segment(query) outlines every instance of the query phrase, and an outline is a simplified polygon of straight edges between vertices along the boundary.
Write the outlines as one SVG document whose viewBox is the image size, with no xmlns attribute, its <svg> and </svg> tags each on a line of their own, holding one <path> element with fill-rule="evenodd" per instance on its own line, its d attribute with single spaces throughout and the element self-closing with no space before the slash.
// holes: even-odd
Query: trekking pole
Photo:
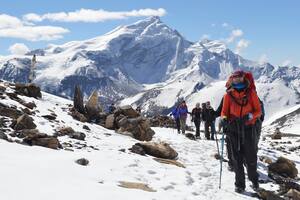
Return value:
<svg viewBox="0 0 300 200">
<path fill-rule="evenodd" d="M 221 185 L 222 175 L 222 167 L 223 157 L 224 143 L 224 130 L 222 131 L 221 146 L 221 151 L 220 166 L 220 170 L 219 185 L 219 189 L 221 189 Z"/>
</svg>

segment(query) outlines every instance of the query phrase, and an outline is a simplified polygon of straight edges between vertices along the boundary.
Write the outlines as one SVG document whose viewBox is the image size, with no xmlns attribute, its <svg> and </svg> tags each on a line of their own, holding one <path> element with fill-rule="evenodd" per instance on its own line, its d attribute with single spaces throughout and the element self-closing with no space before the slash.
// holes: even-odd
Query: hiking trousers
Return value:
<svg viewBox="0 0 300 200">
<path fill-rule="evenodd" d="M 213 140 L 214 139 L 215 131 L 216 133 L 215 126 L 215 121 L 210 122 L 206 121 L 204 125 L 205 125 L 205 135 L 206 139 L 210 140 L 209 139 Z M 209 126 L 211 130 L 211 134 L 209 131 Z"/>
<path fill-rule="evenodd" d="M 187 117 L 185 117 L 181 116 L 180 119 L 180 125 L 182 133 L 183 134 L 185 134 L 186 124 Z"/>
<path fill-rule="evenodd" d="M 199 136 L 200 138 L 200 128 L 201 120 L 199 119 L 194 119 L 194 122 L 196 130 L 196 137 L 198 137 Z"/>
<path fill-rule="evenodd" d="M 233 165 L 235 174 L 235 186 L 241 188 L 245 189 L 245 179 L 244 164 L 246 165 L 248 177 L 250 181 L 254 184 L 258 184 L 257 162 L 257 156 L 256 137 L 257 139 L 256 132 L 256 128 L 255 126 L 251 126 L 244 129 L 244 135 L 242 140 L 241 138 L 236 131 L 231 129 L 228 134 L 229 137 L 232 154 Z"/>
</svg>

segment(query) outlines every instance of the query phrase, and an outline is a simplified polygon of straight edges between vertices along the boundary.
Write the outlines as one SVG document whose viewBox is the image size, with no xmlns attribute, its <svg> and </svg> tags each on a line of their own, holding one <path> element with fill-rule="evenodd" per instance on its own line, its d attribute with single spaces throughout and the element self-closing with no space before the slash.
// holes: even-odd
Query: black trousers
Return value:
<svg viewBox="0 0 300 200">
<path fill-rule="evenodd" d="M 200 128 L 201 120 L 199 119 L 194 119 L 194 123 L 196 128 L 196 137 L 199 136 L 200 136 Z"/>
<path fill-rule="evenodd" d="M 205 124 L 205 135 L 206 139 L 210 140 L 209 139 L 213 140 L 214 139 L 215 131 L 216 133 L 215 128 L 215 121 L 210 122 L 206 121 L 205 120 L 204 126 Z M 209 131 L 209 126 L 211 129 L 211 134 Z"/>
<path fill-rule="evenodd" d="M 245 188 L 245 180 L 244 163 L 246 164 L 247 168 L 248 177 L 253 184 L 254 184 L 258 183 L 257 162 L 257 157 L 256 128 L 255 126 L 251 126 L 246 128 L 245 127 L 243 137 L 241 137 L 241 133 L 239 133 L 235 130 L 231 128 L 230 129 L 228 134 L 230 142 L 232 153 L 233 165 L 235 173 L 235 185 L 236 187 Z"/>
<path fill-rule="evenodd" d="M 230 141 L 230 139 L 227 135 L 225 139 L 226 144 L 227 154 L 228 160 L 228 164 L 230 167 L 234 167 L 233 164 L 233 160 L 232 147 Z"/>
<path fill-rule="evenodd" d="M 175 119 L 176 123 L 176 127 L 179 134 L 180 132 L 180 119 L 178 118 Z"/>
</svg>

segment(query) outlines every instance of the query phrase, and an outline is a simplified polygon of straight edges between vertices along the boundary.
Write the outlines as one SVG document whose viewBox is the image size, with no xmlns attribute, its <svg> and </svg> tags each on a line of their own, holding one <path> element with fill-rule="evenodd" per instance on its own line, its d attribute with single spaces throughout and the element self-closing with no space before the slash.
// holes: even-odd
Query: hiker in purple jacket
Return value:
<svg viewBox="0 0 300 200">
<path fill-rule="evenodd" d="M 178 111 L 180 123 L 180 127 L 181 127 L 182 134 L 185 134 L 186 125 L 186 121 L 188 112 L 188 109 L 185 101 L 183 101 L 179 107 Z"/>
<path fill-rule="evenodd" d="M 180 104 L 178 104 L 172 111 L 170 115 L 171 117 L 173 115 L 174 118 L 176 123 L 176 126 L 178 134 L 180 134 L 180 126 L 179 111 L 178 113 Z"/>
</svg>

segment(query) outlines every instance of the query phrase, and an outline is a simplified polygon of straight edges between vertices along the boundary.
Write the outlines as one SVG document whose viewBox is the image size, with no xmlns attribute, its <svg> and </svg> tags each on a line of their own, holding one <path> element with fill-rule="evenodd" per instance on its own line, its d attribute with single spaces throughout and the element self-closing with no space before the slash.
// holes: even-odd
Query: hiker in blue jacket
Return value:
<svg viewBox="0 0 300 200">
<path fill-rule="evenodd" d="M 181 127 L 182 134 L 185 134 L 186 124 L 187 114 L 189 113 L 188 110 L 187 106 L 185 101 L 183 101 L 180 105 L 178 111 L 180 123 L 180 127 Z"/>
<path fill-rule="evenodd" d="M 180 134 L 180 125 L 179 112 L 178 112 L 180 104 L 178 104 L 172 111 L 170 115 L 171 116 L 173 116 L 175 120 L 176 124 L 176 129 L 177 127 L 178 134 Z"/>
</svg>

